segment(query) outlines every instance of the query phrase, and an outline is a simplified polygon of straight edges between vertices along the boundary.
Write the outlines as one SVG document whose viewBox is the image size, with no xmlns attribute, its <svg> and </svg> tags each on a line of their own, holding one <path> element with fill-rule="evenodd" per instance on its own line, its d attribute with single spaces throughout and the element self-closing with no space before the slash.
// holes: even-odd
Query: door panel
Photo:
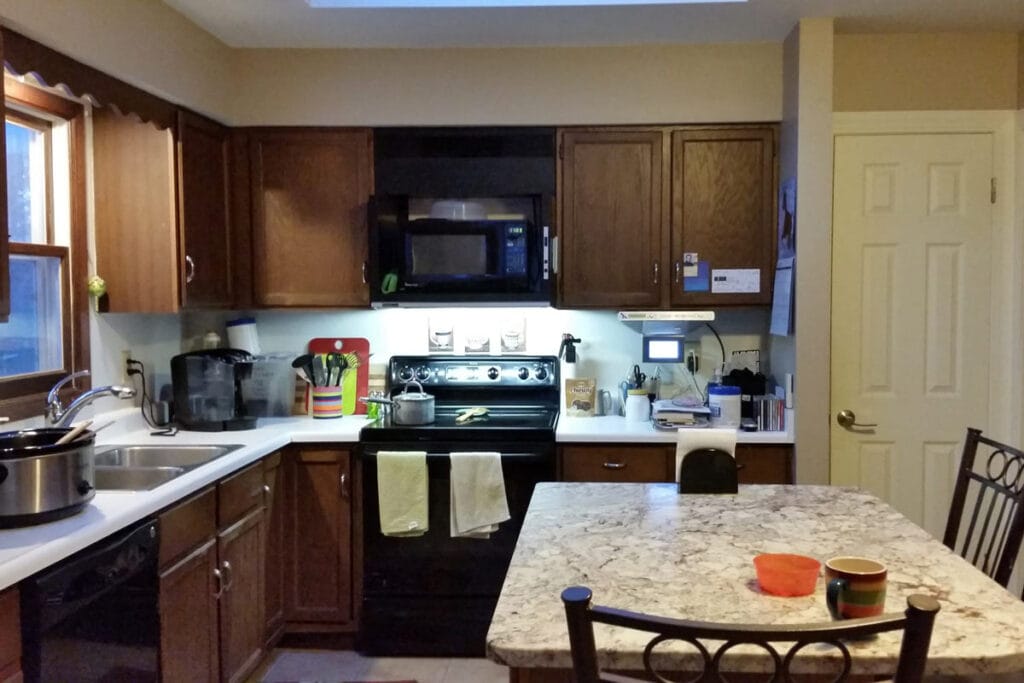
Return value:
<svg viewBox="0 0 1024 683">
<path fill-rule="evenodd" d="M 967 426 L 984 427 L 988 417 L 991 229 L 990 179 L 993 175 L 992 139 L 986 134 L 840 136 L 836 138 L 833 235 L 831 483 L 860 486 L 880 496 L 935 535 L 941 535 L 954 479 L 956 454 Z M 857 423 L 878 426 L 847 429 L 837 425 L 836 414 L 843 409 L 855 411 Z"/>
<path fill-rule="evenodd" d="M 262 581 L 263 531 L 262 527 L 264 512 L 262 506 L 218 535 L 218 556 L 224 584 L 219 613 L 220 639 L 221 679 L 227 681 L 242 681 L 255 668 L 263 653 L 265 622 L 263 616 L 263 586 Z"/>
</svg>

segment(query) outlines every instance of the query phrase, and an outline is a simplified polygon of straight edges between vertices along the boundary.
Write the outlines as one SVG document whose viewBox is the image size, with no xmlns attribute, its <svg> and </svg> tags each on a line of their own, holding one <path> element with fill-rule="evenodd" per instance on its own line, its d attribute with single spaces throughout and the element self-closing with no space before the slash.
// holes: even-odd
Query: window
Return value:
<svg viewBox="0 0 1024 683">
<path fill-rule="evenodd" d="M 85 273 L 85 233 L 83 159 L 84 110 L 79 104 L 7 77 L 5 83 L 7 109 L 5 119 L 8 215 L 10 256 L 11 312 L 8 323 L 0 324 L 0 413 L 17 419 L 43 413 L 45 393 L 65 374 L 88 367 Z"/>
</svg>

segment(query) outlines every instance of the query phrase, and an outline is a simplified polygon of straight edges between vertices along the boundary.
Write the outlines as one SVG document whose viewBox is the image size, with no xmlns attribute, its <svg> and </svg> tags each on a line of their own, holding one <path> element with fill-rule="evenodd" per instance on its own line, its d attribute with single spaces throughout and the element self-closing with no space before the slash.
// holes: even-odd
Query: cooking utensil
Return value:
<svg viewBox="0 0 1024 683">
<path fill-rule="evenodd" d="M 489 411 L 484 407 L 474 407 L 462 410 L 461 410 L 455 420 L 456 424 L 462 424 L 471 421 L 476 418 L 486 417 Z"/>
<path fill-rule="evenodd" d="M 435 421 L 435 397 L 424 392 L 420 383 L 411 379 L 405 386 L 402 393 L 397 394 L 390 399 L 365 397 L 358 400 L 363 403 L 378 403 L 392 406 L 392 423 L 399 426 L 417 426 L 431 424 Z M 418 391 L 414 393 L 409 391 L 410 385 L 416 385 Z"/>
<path fill-rule="evenodd" d="M 71 442 L 78 438 L 92 423 L 92 420 L 88 420 L 71 429 L 70 431 L 56 441 L 54 445 L 63 445 Z"/>
<path fill-rule="evenodd" d="M 83 431 L 74 442 L 58 445 L 58 440 L 74 430 L 65 428 L 43 428 L 32 430 L 13 431 L 0 434 L 0 527 L 26 526 L 55 520 L 79 512 L 94 496 L 94 432 Z"/>
<path fill-rule="evenodd" d="M 302 354 L 295 358 L 292 363 L 292 367 L 296 369 L 300 369 L 305 373 L 306 381 L 310 383 L 314 383 L 313 363 L 313 355 L 308 353 L 306 354 Z"/>
<path fill-rule="evenodd" d="M 343 389 L 343 415 L 366 414 L 366 406 L 356 401 L 359 396 L 369 396 L 369 360 L 371 356 L 369 340 L 358 337 L 330 337 L 328 338 L 313 338 L 308 342 L 309 353 L 338 353 L 346 357 L 346 369 L 350 372 L 342 372 L 338 383 Z"/>
<path fill-rule="evenodd" d="M 643 387 L 648 376 L 640 371 L 639 365 L 635 364 L 632 370 L 632 376 L 633 388 L 639 389 Z"/>
<path fill-rule="evenodd" d="M 314 382 L 316 386 L 326 386 L 326 373 L 324 363 L 324 356 L 321 354 L 317 354 L 313 356 L 313 372 Z"/>
</svg>

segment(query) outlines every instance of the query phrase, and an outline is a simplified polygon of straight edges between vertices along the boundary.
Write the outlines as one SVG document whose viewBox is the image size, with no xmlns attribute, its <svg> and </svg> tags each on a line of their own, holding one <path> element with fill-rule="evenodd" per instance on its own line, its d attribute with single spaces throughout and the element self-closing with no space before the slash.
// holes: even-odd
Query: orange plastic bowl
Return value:
<svg viewBox="0 0 1024 683">
<path fill-rule="evenodd" d="M 756 555 L 753 559 L 759 584 L 764 592 L 781 596 L 799 596 L 808 595 L 814 592 L 821 563 L 813 558 L 799 555 L 778 553 Z"/>
</svg>

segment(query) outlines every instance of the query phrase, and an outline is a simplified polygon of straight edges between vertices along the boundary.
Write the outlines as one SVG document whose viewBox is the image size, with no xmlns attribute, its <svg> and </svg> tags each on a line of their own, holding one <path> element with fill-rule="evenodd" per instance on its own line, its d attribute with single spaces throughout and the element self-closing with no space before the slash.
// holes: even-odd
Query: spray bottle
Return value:
<svg viewBox="0 0 1024 683">
<path fill-rule="evenodd" d="M 563 333 L 558 356 L 563 360 L 561 371 L 561 375 L 563 379 L 575 379 L 577 368 L 577 354 L 575 344 L 579 344 L 583 340 L 574 337 L 571 333 Z"/>
</svg>

